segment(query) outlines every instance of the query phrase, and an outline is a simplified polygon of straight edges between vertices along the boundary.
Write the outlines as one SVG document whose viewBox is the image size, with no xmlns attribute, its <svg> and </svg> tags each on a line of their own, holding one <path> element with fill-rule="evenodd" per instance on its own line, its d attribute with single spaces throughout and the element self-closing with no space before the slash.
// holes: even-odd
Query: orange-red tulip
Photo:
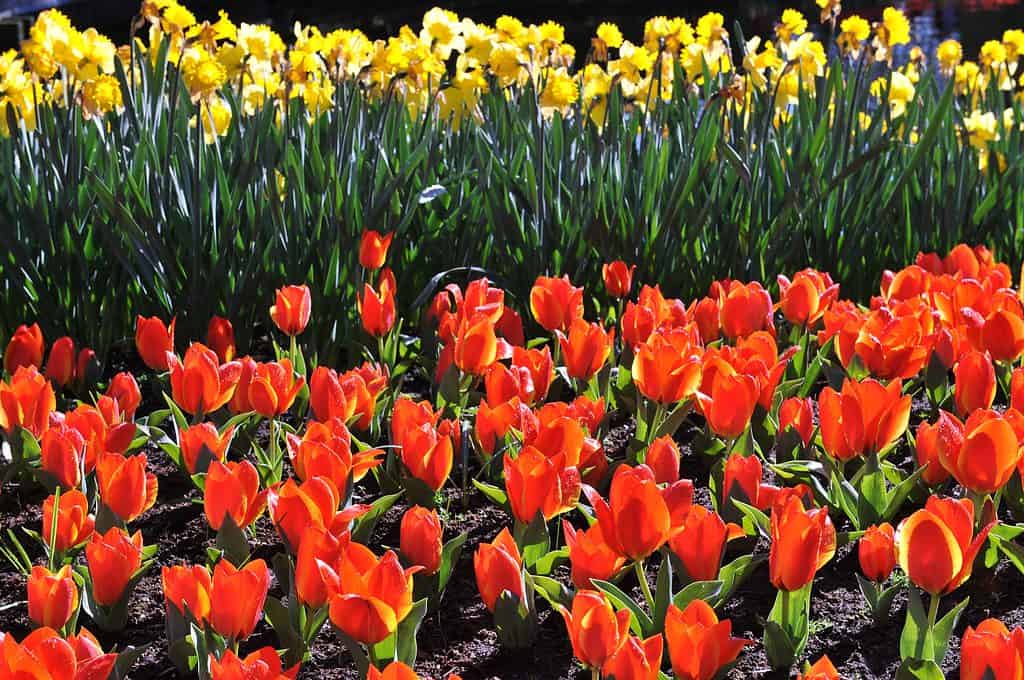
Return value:
<svg viewBox="0 0 1024 680">
<path fill-rule="evenodd" d="M 738 373 L 722 360 L 718 360 L 709 394 L 698 393 L 698 402 L 712 432 L 726 439 L 734 439 L 740 436 L 748 427 L 759 397 L 760 392 L 757 380 L 752 376 Z"/>
<path fill-rule="evenodd" d="M 239 570 L 227 560 L 221 559 L 214 568 L 209 622 L 213 629 L 222 636 L 235 641 L 246 639 L 251 635 L 263 613 L 263 607 L 270 584 L 271 573 L 262 559 L 253 560 Z"/>
<path fill-rule="evenodd" d="M 532 383 L 532 391 L 527 391 L 524 399 L 533 403 L 543 401 L 547 396 L 549 388 L 554 376 L 553 360 L 550 349 L 546 346 L 542 348 L 527 349 L 517 346 L 512 349 L 512 367 L 523 369 L 528 372 Z"/>
<path fill-rule="evenodd" d="M 649 446 L 643 462 L 654 471 L 656 483 L 661 484 L 672 484 L 680 479 L 680 466 L 681 452 L 673 439 L 669 434 L 655 439 Z"/>
<path fill-rule="evenodd" d="M 841 680 L 839 673 L 827 655 L 820 658 L 803 673 L 798 673 L 797 680 Z"/>
<path fill-rule="evenodd" d="M 351 437 L 348 429 L 340 419 L 336 418 L 325 422 L 310 421 L 307 425 L 306 431 L 301 438 L 289 433 L 287 437 L 287 447 L 297 477 L 304 481 L 317 476 L 328 478 L 338 489 L 344 489 L 351 475 L 353 482 L 358 482 L 372 469 L 382 463 L 381 450 L 373 449 L 357 452 L 352 452 Z"/>
<path fill-rule="evenodd" d="M 113 653 L 104 654 L 101 646 L 95 636 L 86 628 L 82 626 L 77 634 L 72 634 L 67 637 L 66 641 L 72 648 L 78 664 L 78 671 L 80 675 L 76 674 L 76 680 L 104 680 L 108 678 L 113 666 L 119 656 Z"/>
<path fill-rule="evenodd" d="M 565 621 L 574 655 L 585 667 L 599 669 L 619 648 L 628 636 L 630 623 L 630 612 L 624 608 L 616 612 L 604 594 L 594 590 L 579 590 L 573 599 L 571 611 L 561 607 L 560 611 Z"/>
<path fill-rule="evenodd" d="M 770 526 L 771 544 L 769 558 L 770 580 L 776 589 L 790 591 L 798 590 L 812 581 L 816 572 L 833 558 L 836 548 L 836 532 L 825 508 L 805 510 L 801 499 L 791 494 L 776 500 L 772 508 Z"/>
<path fill-rule="evenodd" d="M 483 376 L 488 370 L 499 359 L 499 344 L 493 321 L 486 314 L 478 313 L 471 318 L 463 320 L 454 339 L 454 362 L 463 373 L 479 376 Z"/>
<path fill-rule="evenodd" d="M 560 278 L 540 276 L 535 282 L 530 294 L 530 305 L 532 314 L 539 325 L 549 332 L 557 330 L 567 331 L 575 319 L 580 319 L 583 315 L 583 289 L 573 286 L 567 275 Z"/>
<path fill-rule="evenodd" d="M 249 412 L 253 410 L 249 394 L 249 390 L 256 370 L 257 364 L 251 357 L 246 356 L 236 360 L 241 366 L 239 378 L 234 394 L 228 403 L 228 407 L 231 412 L 236 415 Z"/>
<path fill-rule="evenodd" d="M 632 287 L 632 280 L 636 265 L 629 266 L 624 262 L 620 260 L 605 264 L 602 268 L 603 279 L 606 290 L 610 296 L 617 298 L 624 298 L 628 296 Z"/>
<path fill-rule="evenodd" d="M 269 490 L 267 501 L 271 517 L 287 547 L 293 552 L 299 548 L 303 534 L 313 528 L 324 529 L 330 526 L 336 514 L 341 498 L 338 490 L 330 481 L 320 477 L 312 477 L 300 485 L 289 479 L 281 487 Z"/>
<path fill-rule="evenodd" d="M 522 557 L 508 529 L 504 528 L 491 543 L 481 542 L 474 556 L 474 569 L 478 588 L 485 606 L 493 613 L 497 602 L 503 592 L 507 591 L 521 601 L 524 596 L 525 589 L 522 568 Z"/>
<path fill-rule="evenodd" d="M 65 565 L 57 573 L 52 573 L 45 567 L 36 565 L 32 569 L 27 583 L 29 619 L 37 626 L 58 629 L 63 628 L 78 608 L 78 591 L 69 565 Z"/>
<path fill-rule="evenodd" d="M 871 312 L 863 319 L 853 316 L 853 322 L 844 326 L 837 339 L 836 351 L 844 367 L 848 367 L 854 355 L 858 357 L 871 374 L 880 379 L 911 378 L 920 372 L 929 358 L 935 338 L 933 323 L 933 310 L 918 298 L 890 307 L 882 307 Z"/>
<path fill-rule="evenodd" d="M 244 659 L 239 657 L 230 649 L 225 652 L 219 660 L 212 653 L 209 659 L 209 669 L 211 680 L 295 680 L 300 667 L 298 663 L 290 669 L 283 669 L 281 659 L 276 650 L 271 647 L 264 647 L 247 655 Z"/>
<path fill-rule="evenodd" d="M 604 539 L 600 525 L 596 524 L 585 530 L 576 530 L 566 521 L 562 521 L 571 565 L 571 577 L 577 588 L 584 589 L 594 588 L 590 579 L 607 580 L 620 570 L 625 562 L 625 558 L 612 549 Z"/>
<path fill-rule="evenodd" d="M 141 392 L 137 382 L 132 374 L 127 372 L 122 372 L 115 375 L 111 380 L 105 395 L 111 398 L 118 404 L 120 412 L 127 421 L 133 421 L 135 413 L 141 402 Z"/>
<path fill-rule="evenodd" d="M 617 680 L 658 680 L 663 650 L 663 637 L 658 634 L 644 640 L 631 636 L 626 638 L 616 653 L 609 658 L 602 669 L 603 675 L 613 677 Z"/>
<path fill-rule="evenodd" d="M 343 422 L 347 422 L 353 417 L 356 404 L 354 400 L 349 400 L 341 383 L 341 377 L 336 371 L 325 366 L 318 366 L 313 372 L 309 380 L 310 392 L 310 406 L 314 419 L 321 421 L 326 421 L 339 417 Z"/>
<path fill-rule="evenodd" d="M 825 387 L 819 397 L 819 418 L 823 444 L 827 453 L 836 459 L 844 462 L 870 452 L 880 452 L 899 438 L 905 432 L 909 419 L 911 400 L 909 395 L 901 396 L 902 380 L 896 379 L 885 386 L 871 378 L 858 382 L 847 379 L 843 383 L 841 392 L 837 392 L 830 387 Z"/>
<path fill-rule="evenodd" d="M 305 380 L 302 376 L 297 377 L 289 360 L 283 358 L 279 361 L 255 364 L 248 390 L 248 397 L 252 410 L 267 418 L 274 418 L 288 411 L 299 393 L 305 384 Z"/>
<path fill-rule="evenodd" d="M 487 399 L 482 399 L 477 409 L 474 430 L 477 438 L 482 448 L 488 455 L 493 454 L 498 440 L 503 439 L 514 426 L 519 427 L 522 416 L 520 410 L 528 408 L 520 402 L 517 396 L 509 400 L 498 404 L 495 408 L 491 408 Z"/>
<path fill-rule="evenodd" d="M 744 337 L 760 330 L 774 331 L 772 316 L 772 301 L 770 295 L 758 281 L 745 284 L 736 281 L 731 281 L 728 286 L 720 286 L 718 304 L 720 312 L 720 321 L 722 330 L 727 337 L 732 338 Z"/>
<path fill-rule="evenodd" d="M 66 336 L 57 340 L 52 344 L 46 364 L 45 375 L 61 387 L 65 387 L 75 379 L 76 363 L 74 340 Z"/>
<path fill-rule="evenodd" d="M 722 505 L 731 506 L 729 498 L 734 498 L 766 511 L 771 505 L 777 495 L 778 489 L 774 486 L 762 483 L 763 469 L 760 459 L 756 456 L 745 456 L 735 453 L 727 457 L 724 472 L 722 494 Z"/>
<path fill-rule="evenodd" d="M 968 626 L 963 636 L 960 647 L 960 680 L 1014 680 L 1024 677 L 1024 629 L 1017 627 L 1011 632 L 999 619 L 990 618 L 983 621 L 975 628 Z"/>
<path fill-rule="evenodd" d="M 262 514 L 267 502 L 267 491 L 260 491 L 260 481 L 256 468 L 248 461 L 222 463 L 216 460 L 211 463 L 206 476 L 204 495 L 204 510 L 211 528 L 219 530 L 226 516 L 230 516 L 235 525 L 240 528 L 246 528 Z"/>
<path fill-rule="evenodd" d="M 19 367 L 30 367 L 41 368 L 43 363 L 44 339 L 39 325 L 34 323 L 31 327 L 26 325 L 19 326 L 10 340 L 4 352 L 4 369 L 9 374 L 14 374 Z"/>
<path fill-rule="evenodd" d="M 232 397 L 241 376 L 242 366 L 237 362 L 231 362 L 221 365 L 215 352 L 200 343 L 193 343 L 186 352 L 183 361 L 173 354 L 169 356 L 167 361 L 170 372 L 172 396 L 176 404 L 189 414 L 212 413 L 228 403 Z"/>
<path fill-rule="evenodd" d="M 872 524 L 858 542 L 858 555 L 861 571 L 869 580 L 880 583 L 887 579 L 896 565 L 897 559 L 893 526 L 887 523 L 876 526 Z"/>
<path fill-rule="evenodd" d="M 124 522 L 131 522 L 155 505 L 158 487 L 156 475 L 146 472 L 147 458 L 144 453 L 128 457 L 110 453 L 101 455 L 97 461 L 96 472 L 101 502 Z"/>
<path fill-rule="evenodd" d="M 76 651 L 71 642 L 63 640 L 54 629 L 45 627 L 37 629 L 24 638 L 20 644 L 16 643 L 12 635 L 0 635 L 0 677 L 40 680 L 106 680 L 111 673 L 117 660 L 117 654 L 104 654 L 98 649 L 95 657 L 76 658 Z M 82 635 L 72 637 L 77 639 Z"/>
<path fill-rule="evenodd" d="M 444 485 L 452 469 L 454 457 L 454 449 L 451 437 L 441 434 L 438 429 L 427 422 L 420 426 L 408 428 L 401 439 L 401 459 L 411 476 L 422 481 L 434 491 L 440 490 Z"/>
<path fill-rule="evenodd" d="M 393 661 L 382 671 L 371 665 L 368 670 L 367 680 L 419 680 L 419 676 L 408 666 L 400 661 Z M 445 680 L 461 680 L 457 675 L 449 675 Z"/>
<path fill-rule="evenodd" d="M 167 613 L 173 607 L 183 616 L 188 613 L 202 626 L 209 620 L 212 603 L 213 591 L 213 581 L 209 570 L 204 566 L 195 565 L 191 566 L 181 565 L 177 566 L 163 566 L 161 572 L 161 581 Z"/>
<path fill-rule="evenodd" d="M 174 354 L 174 335 L 176 318 L 172 318 L 170 324 L 166 325 L 157 317 L 144 318 L 138 315 L 136 324 L 135 341 L 137 350 L 144 363 L 152 370 L 163 371 L 168 370 L 168 353 Z"/>
<path fill-rule="evenodd" d="M 790 428 L 798 433 L 804 445 L 809 445 L 814 427 L 813 419 L 812 402 L 810 398 L 790 397 L 782 402 L 779 409 L 779 432 L 784 432 Z"/>
<path fill-rule="evenodd" d="M 355 640 L 369 645 L 378 643 L 391 635 L 412 609 L 413 585 L 413 576 L 420 568 L 414 567 L 403 569 L 396 554 L 389 550 L 379 559 L 370 551 L 363 546 L 352 544 L 346 556 L 336 566 L 337 580 L 332 579 L 328 584 L 330 594 L 329 615 L 332 622 L 336 627 Z"/>
<path fill-rule="evenodd" d="M 79 489 L 72 489 L 60 495 L 59 504 L 51 494 L 44 502 L 42 511 L 43 539 L 49 546 L 51 535 L 55 536 L 54 544 L 50 547 L 58 554 L 81 545 L 92 537 L 95 527 L 94 517 L 88 511 L 88 500 Z M 57 506 L 55 535 L 53 524 L 55 503 Z"/>
<path fill-rule="evenodd" d="M 1020 444 L 1014 428 L 1008 419 L 994 411 L 986 410 L 977 410 L 963 423 L 947 412 L 940 411 L 938 424 L 937 445 L 940 463 L 965 488 L 980 494 L 994 494 L 1008 482 L 1021 458 Z"/>
<path fill-rule="evenodd" d="M 713 680 L 723 668 L 734 662 L 745 646 L 754 643 L 745 639 L 732 637 L 732 622 L 728 619 L 720 621 L 712 608 L 704 600 L 695 599 L 683 610 L 672 604 L 667 611 L 665 621 L 665 635 L 674 676 L 678 680 Z"/>
<path fill-rule="evenodd" d="M 956 589 L 970 577 L 975 559 L 995 522 L 985 526 L 975 537 L 973 532 L 974 516 L 974 503 L 969 499 L 956 499 L 930 496 L 924 508 L 915 512 L 900 524 L 896 538 L 899 564 L 912 583 L 933 595 L 946 594 Z"/>
<path fill-rule="evenodd" d="M 1017 311 L 1009 309 L 999 309 L 992 313 L 984 322 L 981 335 L 981 342 L 984 349 L 988 351 L 993 359 L 998 361 L 1013 362 L 1024 353 L 1024 319 Z"/>
<path fill-rule="evenodd" d="M 373 230 L 366 230 L 362 235 L 359 252 L 359 259 L 362 267 L 369 270 L 377 270 L 383 266 L 391 243 L 394 236 L 394 231 L 383 235 Z"/>
<path fill-rule="evenodd" d="M 700 386 L 702 369 L 699 346 L 694 342 L 693 332 L 677 327 L 676 329 L 655 331 L 648 339 L 637 347 L 632 367 L 632 377 L 639 391 L 646 397 L 661 404 L 674 404 L 694 395 Z"/>
<path fill-rule="evenodd" d="M 528 524 L 534 520 L 538 513 L 549 519 L 574 507 L 581 489 L 581 481 L 578 468 L 566 465 L 564 453 L 550 459 L 533 446 L 525 446 L 516 457 L 506 452 L 504 459 L 505 483 L 512 512 L 518 521 Z"/>
<path fill-rule="evenodd" d="M 285 334 L 293 337 L 302 333 L 308 324 L 311 313 L 311 296 L 309 288 L 304 285 L 289 285 L 276 290 L 275 304 L 270 308 L 270 316 L 275 325 Z"/>
<path fill-rule="evenodd" d="M 963 355 L 954 367 L 955 383 L 955 401 L 958 413 L 963 417 L 967 417 L 974 411 L 980 409 L 987 409 L 991 407 L 995 399 L 997 383 L 993 364 L 987 353 L 976 351 L 970 351 Z"/>
<path fill-rule="evenodd" d="M 611 353 L 614 340 L 614 330 L 606 331 L 599 323 L 588 323 L 582 319 L 576 319 L 572 321 L 567 337 L 560 331 L 556 331 L 568 375 L 573 378 L 584 381 L 588 380 L 603 367 Z"/>
<path fill-rule="evenodd" d="M 794 326 L 809 326 L 815 324 L 838 296 L 839 285 L 834 283 L 829 274 L 811 269 L 805 269 L 795 274 L 792 281 L 782 275 L 778 276 L 781 299 L 779 305 L 785 318 Z"/>
<path fill-rule="evenodd" d="M 179 445 L 183 464 L 190 475 L 203 471 L 198 469 L 198 465 L 201 458 L 208 458 L 207 462 L 224 461 L 234 433 L 234 426 L 229 427 L 222 435 L 212 423 L 206 422 L 191 426 L 180 434 Z"/>
<path fill-rule="evenodd" d="M 40 465 L 42 470 L 50 475 L 62 489 L 74 489 L 80 485 L 84 460 L 86 441 L 79 431 L 63 423 L 46 429 L 40 442 Z"/>
<path fill-rule="evenodd" d="M 727 525 L 718 514 L 699 505 L 694 505 L 687 515 L 681 530 L 670 539 L 669 545 L 685 567 L 687 574 L 692 581 L 708 581 L 716 579 L 724 556 L 727 541 L 742 534 L 742 530 L 734 525 Z"/>
<path fill-rule="evenodd" d="M 27 430 L 37 438 L 41 437 L 50 424 L 50 417 L 56 407 L 56 397 L 51 383 L 32 366 L 17 368 L 9 382 L 0 382 L 0 428 L 9 434 L 13 433 L 15 427 L 21 427 Z"/>
<path fill-rule="evenodd" d="M 413 506 L 406 511 L 400 524 L 400 551 L 409 563 L 421 567 L 425 574 L 435 574 L 441 566 L 443 527 L 441 521 L 436 511 L 418 506 Z"/>
<path fill-rule="evenodd" d="M 228 319 L 218 316 L 213 316 L 208 323 L 206 338 L 207 344 L 217 355 L 219 362 L 226 363 L 233 361 L 237 353 L 233 326 Z"/>
<path fill-rule="evenodd" d="M 362 325 L 369 335 L 376 337 L 382 337 L 390 331 L 396 321 L 395 294 L 394 287 L 387 278 L 382 277 L 382 281 L 377 290 L 368 283 L 364 284 L 363 295 L 358 299 Z"/>
<path fill-rule="evenodd" d="M 947 480 L 951 476 L 944 466 L 940 458 L 939 447 L 939 428 L 937 423 L 933 425 L 922 420 L 916 432 L 916 459 L 918 466 L 928 466 L 922 474 L 921 479 L 929 486 L 933 487 Z"/>
<path fill-rule="evenodd" d="M 142 535 L 139 531 L 130 536 L 123 530 L 117 527 L 113 527 L 104 534 L 94 533 L 85 550 L 87 563 L 92 585 L 94 599 L 98 604 L 109 607 L 118 603 L 122 598 L 130 581 L 141 566 L 143 544 Z"/>
</svg>

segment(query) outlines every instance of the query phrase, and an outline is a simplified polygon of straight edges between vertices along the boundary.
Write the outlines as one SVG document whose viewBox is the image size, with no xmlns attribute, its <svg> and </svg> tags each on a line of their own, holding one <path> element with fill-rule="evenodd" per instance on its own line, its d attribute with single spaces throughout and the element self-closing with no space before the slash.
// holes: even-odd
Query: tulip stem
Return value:
<svg viewBox="0 0 1024 680">
<path fill-rule="evenodd" d="M 654 599 L 647 580 L 643 562 L 643 560 L 638 560 L 634 562 L 634 569 L 641 589 L 645 599 L 653 615 L 655 607 Z"/>
<path fill-rule="evenodd" d="M 592 680 L 600 680 L 600 669 L 596 667 L 595 667 L 591 669 L 591 676 Z"/>
<path fill-rule="evenodd" d="M 928 618 L 929 631 L 934 628 L 938 612 L 941 597 L 937 595 L 932 595 L 931 597 Z"/>
</svg>

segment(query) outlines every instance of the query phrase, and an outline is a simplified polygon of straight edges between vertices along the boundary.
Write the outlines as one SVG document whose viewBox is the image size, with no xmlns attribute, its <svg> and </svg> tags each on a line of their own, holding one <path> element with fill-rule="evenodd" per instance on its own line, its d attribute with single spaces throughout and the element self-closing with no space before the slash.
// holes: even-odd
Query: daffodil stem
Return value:
<svg viewBox="0 0 1024 680">
<path fill-rule="evenodd" d="M 647 580 L 643 562 L 643 560 L 638 560 L 634 562 L 634 569 L 641 589 L 645 599 L 653 615 L 655 606 L 654 599 Z"/>
</svg>

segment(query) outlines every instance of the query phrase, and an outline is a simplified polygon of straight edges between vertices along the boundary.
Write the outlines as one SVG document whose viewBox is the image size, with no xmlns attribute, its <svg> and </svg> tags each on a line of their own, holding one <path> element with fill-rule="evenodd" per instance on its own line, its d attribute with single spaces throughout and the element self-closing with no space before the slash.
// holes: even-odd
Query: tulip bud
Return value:
<svg viewBox="0 0 1024 680">
<path fill-rule="evenodd" d="M 954 391 L 957 410 L 962 417 L 966 417 L 977 410 L 990 408 L 995 398 L 997 384 L 993 363 L 986 353 L 975 351 L 970 351 L 961 357 L 954 368 L 955 384 Z"/>
<path fill-rule="evenodd" d="M 72 338 L 65 336 L 55 341 L 51 347 L 49 356 L 46 365 L 46 376 L 61 388 L 65 387 L 75 379 L 75 347 Z"/>
<path fill-rule="evenodd" d="M 524 596 L 525 589 L 522 570 L 522 560 L 518 548 L 507 528 L 504 528 L 491 543 L 481 542 L 474 556 L 474 570 L 479 591 L 486 607 L 493 613 L 499 597 L 506 590 L 521 601 Z"/>
<path fill-rule="evenodd" d="M 92 585 L 93 597 L 98 604 L 108 607 L 116 605 L 123 597 L 130 581 L 141 566 L 143 544 L 141 532 L 137 532 L 131 536 L 118 527 L 113 527 L 104 534 L 95 533 L 85 549 L 88 568 Z"/>
<path fill-rule="evenodd" d="M 244 529 L 253 523 L 265 509 L 267 500 L 267 491 L 260 492 L 260 480 L 255 467 L 248 461 L 222 463 L 214 460 L 210 465 L 205 481 L 204 496 L 204 508 L 207 519 L 212 529 L 219 530 L 226 517 L 230 517 L 236 527 Z"/>
<path fill-rule="evenodd" d="M 637 265 L 627 266 L 626 263 L 620 260 L 603 265 L 602 270 L 605 288 L 609 295 L 615 298 L 623 298 L 628 297 L 632 286 L 632 277 Z"/>
<path fill-rule="evenodd" d="M 270 309 L 270 316 L 275 325 L 285 334 L 293 337 L 303 333 L 309 321 L 311 313 L 311 296 L 309 288 L 304 285 L 290 285 L 277 290 L 275 303 Z"/>
<path fill-rule="evenodd" d="M 803 673 L 798 674 L 797 680 L 841 680 L 839 673 L 827 655 L 820 658 Z"/>
<path fill-rule="evenodd" d="M 391 274 L 388 270 L 382 270 L 381 282 L 376 290 L 370 283 L 364 284 L 363 294 L 358 301 L 361 320 L 364 330 L 373 337 L 383 337 L 390 331 L 396 321 L 395 296 L 395 287 L 392 281 L 393 274 L 390 279 L 383 273 Z"/>
<path fill-rule="evenodd" d="M 779 431 L 783 432 L 791 428 L 798 433 L 804 445 L 808 447 L 814 428 L 811 398 L 790 397 L 782 402 L 779 409 Z"/>
<path fill-rule="evenodd" d="M 878 526 L 873 525 L 868 528 L 858 543 L 858 555 L 861 569 L 866 578 L 877 583 L 881 583 L 887 579 L 897 563 L 897 559 L 893 527 L 886 522 Z"/>
<path fill-rule="evenodd" d="M 450 475 L 453 463 L 454 449 L 451 437 L 440 434 L 439 430 L 425 422 L 422 426 L 409 428 L 402 438 L 400 456 L 411 476 L 422 481 L 434 491 L 440 490 Z"/>
<path fill-rule="evenodd" d="M 143 454 L 127 457 L 116 454 L 103 454 L 98 458 L 96 470 L 100 498 L 105 505 L 124 522 L 130 522 L 155 505 L 157 493 L 157 479 L 154 474 L 146 472 L 147 457 Z"/>
<path fill-rule="evenodd" d="M 644 463 L 654 471 L 655 479 L 658 484 L 673 483 L 680 479 L 680 462 L 681 454 L 678 447 L 670 435 L 665 435 L 654 440 L 649 446 L 645 455 Z"/>
<path fill-rule="evenodd" d="M 574 287 L 568 277 L 556 278 L 542 276 L 537 278 L 530 294 L 530 308 L 535 319 L 546 331 L 568 330 L 573 320 L 583 318 L 583 289 Z"/>
<path fill-rule="evenodd" d="M 368 270 L 377 270 L 383 266 L 387 256 L 388 250 L 394 236 L 394 232 L 383 235 L 373 230 L 365 230 L 361 238 L 359 253 L 359 260 L 362 267 Z"/>
<path fill-rule="evenodd" d="M 230 362 L 235 358 L 236 352 L 235 338 L 232 324 L 228 319 L 218 316 L 213 316 L 209 322 L 206 337 L 207 344 L 217 355 L 219 362 L 224 363 Z"/>
<path fill-rule="evenodd" d="M 127 372 L 122 372 L 115 375 L 110 382 L 106 394 L 117 402 L 120 411 L 126 420 L 133 421 L 136 410 L 141 403 L 141 393 L 137 382 L 132 374 Z"/>
<path fill-rule="evenodd" d="M 58 426 L 50 428 L 44 432 L 40 444 L 40 468 L 52 477 L 62 489 L 75 489 L 80 485 L 86 442 L 79 431 L 63 423 Z"/>
<path fill-rule="evenodd" d="M 37 626 L 61 630 L 78 608 L 78 591 L 73 578 L 70 565 L 65 565 L 56 573 L 52 573 L 44 566 L 34 566 L 28 578 L 28 612 L 30 620 Z"/>
<path fill-rule="evenodd" d="M 10 340 L 4 352 L 4 368 L 7 373 L 13 375 L 20 367 L 33 367 L 38 369 L 42 367 L 44 348 L 44 339 L 39 325 L 34 323 L 31 327 L 24 325 L 19 326 Z"/>
<path fill-rule="evenodd" d="M 250 636 L 261 618 L 264 604 L 270 584 L 270 572 L 263 560 L 257 558 L 238 569 L 228 561 L 222 559 L 216 565 L 213 572 L 210 617 L 210 624 L 216 632 L 232 641 L 244 640 Z"/>
<path fill-rule="evenodd" d="M 422 567 L 425 574 L 435 574 L 441 566 L 443 528 L 440 519 L 435 511 L 418 506 L 412 506 L 403 516 L 400 527 L 400 547 L 402 555 L 412 564 Z"/>
<path fill-rule="evenodd" d="M 728 620 L 720 621 L 712 608 L 702 600 L 694 599 L 682 610 L 672 603 L 667 610 L 665 621 L 665 634 L 674 675 L 677 680 L 708 680 L 716 676 L 721 669 L 734 662 L 743 648 L 753 642 L 744 639 L 732 637 L 732 622 Z"/>
<path fill-rule="evenodd" d="M 193 566 L 163 566 L 161 574 L 161 580 L 166 609 L 170 612 L 172 606 L 184 617 L 188 612 L 202 627 L 208 621 L 211 609 L 212 597 L 212 579 L 209 571 L 206 567 L 197 565 Z"/>
<path fill-rule="evenodd" d="M 176 319 L 172 319 L 168 327 L 157 317 L 144 318 L 138 315 L 136 325 L 135 340 L 137 350 L 144 363 L 152 370 L 163 371 L 168 370 L 168 353 L 174 353 L 174 332 Z"/>
<path fill-rule="evenodd" d="M 833 558 L 836 548 L 836 533 L 826 508 L 805 510 L 799 497 L 790 495 L 776 499 L 771 512 L 771 545 L 769 557 L 770 580 L 777 590 L 796 591 L 812 581 L 816 572 Z"/>
<path fill-rule="evenodd" d="M 81 545 L 92 537 L 95 527 L 94 517 L 88 512 L 88 501 L 83 492 L 77 489 L 72 489 L 60 495 L 59 502 L 51 495 L 44 501 L 42 513 L 43 529 L 42 539 L 49 545 L 52 535 L 55 541 L 51 547 L 58 554 Z M 57 523 L 55 531 L 53 524 L 55 503 L 57 507 L 56 519 Z"/>
<path fill-rule="evenodd" d="M 573 599 L 571 612 L 561 607 L 560 611 L 565 621 L 575 657 L 586 667 L 599 669 L 617 651 L 629 634 L 630 612 L 624 608 L 616 612 L 604 594 L 596 591 L 588 590 L 579 590 Z"/>
<path fill-rule="evenodd" d="M 935 487 L 948 479 L 950 474 L 943 465 L 939 456 L 939 429 L 937 424 L 933 425 L 923 420 L 918 427 L 915 437 L 916 443 L 916 462 L 919 467 L 928 466 L 922 474 L 921 478 L 929 487 Z"/>
</svg>

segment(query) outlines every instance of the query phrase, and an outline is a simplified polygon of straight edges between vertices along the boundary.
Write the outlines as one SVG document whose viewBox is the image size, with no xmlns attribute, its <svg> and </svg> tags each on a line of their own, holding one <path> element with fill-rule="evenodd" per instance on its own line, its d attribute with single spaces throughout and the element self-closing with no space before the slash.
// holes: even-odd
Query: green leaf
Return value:
<svg viewBox="0 0 1024 680">
<path fill-rule="evenodd" d="M 368 543 L 379 520 L 402 496 L 402 491 L 397 493 L 381 496 L 372 503 L 370 510 L 355 520 L 351 532 L 352 540 L 362 543 Z"/>
<path fill-rule="evenodd" d="M 607 581 L 592 578 L 591 583 L 599 590 L 604 593 L 618 609 L 628 609 L 631 613 L 631 623 L 630 628 L 634 635 L 643 635 L 654 628 L 652 619 L 638 604 L 616 585 Z"/>
<path fill-rule="evenodd" d="M 941 669 L 934 661 L 928 660 L 906 660 L 901 664 L 896 673 L 895 680 L 944 680 L 945 677 Z"/>
<path fill-rule="evenodd" d="M 517 521 L 515 525 L 515 538 L 523 559 L 523 565 L 529 570 L 542 558 L 549 553 L 550 539 L 546 521 L 542 513 L 538 512 L 532 521 L 527 525 Z"/>
<path fill-rule="evenodd" d="M 500 506 L 506 506 L 508 502 L 507 496 L 504 490 L 496 486 L 474 479 L 472 481 L 473 485 L 491 501 Z"/>
</svg>

